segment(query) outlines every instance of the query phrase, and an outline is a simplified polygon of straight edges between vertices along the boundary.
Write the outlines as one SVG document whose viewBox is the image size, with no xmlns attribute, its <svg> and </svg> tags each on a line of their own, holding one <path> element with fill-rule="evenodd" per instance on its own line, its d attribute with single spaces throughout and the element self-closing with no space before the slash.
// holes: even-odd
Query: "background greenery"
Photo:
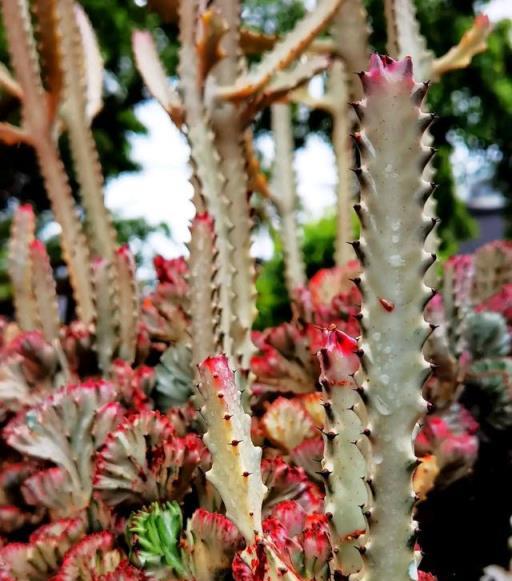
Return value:
<svg viewBox="0 0 512 581">
<path fill-rule="evenodd" d="M 429 93 L 430 109 L 439 115 L 439 119 L 432 127 L 437 155 L 435 159 L 437 190 L 438 212 L 442 222 L 439 230 L 442 240 L 441 252 L 444 257 L 457 251 L 458 243 L 477 234 L 477 226 L 468 213 L 463 203 L 454 196 L 455 184 L 450 161 L 454 140 L 464 144 L 472 157 L 478 156 L 480 169 L 475 179 L 484 179 L 494 188 L 502 193 L 506 201 L 505 215 L 507 237 L 512 235 L 512 108 L 512 21 L 502 21 L 496 25 L 489 39 L 488 50 L 476 57 L 467 69 L 452 72 L 444 76 L 441 83 L 434 84 Z M 464 31 L 470 27 L 475 14 L 475 3 L 467 0 L 423 0 L 416 3 L 422 32 L 436 55 L 441 56 L 459 41 Z M 273 259 L 262 266 L 258 284 L 259 297 L 257 326 L 262 327 L 289 318 L 289 307 L 283 277 L 282 253 L 277 243 Z M 319 267 L 332 265 L 334 244 L 334 217 L 328 217 L 306 225 L 304 232 L 304 251 L 308 274 L 313 274 Z M 372 27 L 371 44 L 374 49 L 384 54 L 386 41 L 383 0 L 367 0 L 367 5 Z M 330 132 L 330 118 L 320 111 L 315 111 L 295 125 L 296 146 L 301 146 L 306 135 L 313 130 L 326 137 Z M 265 5 L 272 5 L 276 10 L 274 1 L 249 0 L 248 5 L 260 10 Z M 482 2 L 476 7 L 483 11 L 486 3 Z"/>
<path fill-rule="evenodd" d="M 457 249 L 457 242 L 475 234 L 475 227 L 462 204 L 455 199 L 453 178 L 449 160 L 453 139 L 463 142 L 473 155 L 479 155 L 482 162 L 482 174 L 488 175 L 493 184 L 507 199 L 508 234 L 512 234 L 512 190 L 510 177 L 512 170 L 512 77 L 511 22 L 500 22 L 491 35 L 487 52 L 475 58 L 471 68 L 447 74 L 441 83 L 434 86 L 429 95 L 432 110 L 439 114 L 440 120 L 432 127 L 438 151 L 436 163 L 438 168 L 436 179 L 440 186 L 437 192 L 444 252 L 451 253 Z M 130 0 L 81 0 L 98 36 L 106 67 L 104 107 L 94 122 L 94 130 L 106 179 L 111 179 L 122 173 L 139 169 L 130 156 L 130 135 L 143 133 L 145 129 L 135 115 L 133 108 L 147 97 L 139 76 L 133 66 L 131 51 L 131 32 L 137 28 L 151 27 L 156 33 L 158 46 L 167 70 L 174 75 L 177 62 L 177 31 L 173 25 L 161 23 L 157 16 Z M 0 144 L 0 244 L 6 240 L 11 212 L 17 200 L 31 202 L 39 212 L 47 210 L 48 205 L 32 150 L 27 147 L 10 148 Z M 471 24 L 474 14 L 473 2 L 466 0 L 423 0 L 416 3 L 422 30 L 435 54 L 441 55 L 457 42 Z M 276 238 L 276 252 L 272 260 L 261 266 L 258 287 L 260 293 L 258 326 L 267 325 L 287 318 L 289 312 L 282 277 L 282 255 Z M 249 25 L 270 32 L 288 30 L 303 12 L 303 0 L 245 0 L 243 17 Z M 308 274 L 332 263 L 334 224 L 332 217 L 305 226 L 304 249 Z M 295 123 L 296 146 L 302 146 L 306 135 L 312 131 L 324 136 L 330 133 L 330 119 L 321 112 L 315 111 Z M 383 0 L 367 0 L 373 30 L 371 41 L 376 51 L 385 52 L 385 27 L 383 17 Z M 137 237 L 144 241 L 153 229 L 142 220 L 118 221 L 123 240 Z M 0 119 L 16 121 L 19 113 L 16 101 L 0 93 Z M 0 245 L 0 300 L 9 296 L 9 289 L 5 272 L 5 244 Z M 268 131 L 268 115 L 261 115 L 256 130 L 261 133 Z M 2 30 L 0 28 L 0 61 L 8 62 Z M 51 245 L 53 263 L 60 262 L 57 241 Z M 66 141 L 61 140 L 65 163 L 70 167 Z M 51 218 L 43 213 L 40 223 L 45 226 Z M 9 307 L 4 300 L 3 311 Z"/>
</svg>

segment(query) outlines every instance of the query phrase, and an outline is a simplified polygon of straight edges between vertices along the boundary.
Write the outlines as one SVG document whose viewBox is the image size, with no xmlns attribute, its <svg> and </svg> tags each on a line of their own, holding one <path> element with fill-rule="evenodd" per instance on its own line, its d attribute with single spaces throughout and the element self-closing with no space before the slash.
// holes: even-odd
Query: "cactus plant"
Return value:
<svg viewBox="0 0 512 581">
<path fill-rule="evenodd" d="M 437 220 L 426 204 L 432 192 L 428 127 L 434 117 L 421 109 L 428 85 L 414 82 L 411 61 L 372 55 L 368 71 L 351 78 L 353 68 L 367 68 L 368 18 L 360 0 L 322 0 L 283 38 L 250 32 L 241 25 L 238 0 L 148 2 L 179 27 L 180 45 L 178 86 L 170 85 L 150 33 L 137 30 L 133 38 L 134 56 L 146 85 L 190 144 L 194 209 L 188 256 L 169 260 L 156 256 L 157 286 L 140 297 L 130 249 L 117 246 L 103 201 L 101 172 L 89 124 L 101 104 L 101 60 L 86 14 L 70 0 L 1 1 L 14 73 L 4 84 L 21 102 L 22 128 L 1 125 L 0 137 L 11 145 L 24 140 L 36 149 L 55 217 L 62 227 L 62 245 L 77 304 L 76 320 L 62 319 L 50 259 L 36 233 L 33 209 L 21 205 L 14 213 L 8 268 L 15 294 L 16 322 L 0 322 L 0 420 L 3 439 L 0 472 L 0 570 L 0 580 L 179 579 L 203 581 L 226 577 L 244 581 L 361 579 L 369 580 L 436 579 L 418 569 L 413 504 L 470 473 L 477 453 L 479 425 L 461 402 L 461 393 L 478 389 L 487 399 L 493 413 L 478 415 L 481 428 L 506 429 L 510 424 L 510 276 L 508 244 L 497 243 L 443 265 L 442 295 L 425 307 L 434 294 L 424 279 L 435 260 L 428 237 Z M 336 268 L 320 270 L 307 281 L 300 251 L 292 167 L 291 100 L 325 108 L 333 115 L 338 177 L 339 232 Z M 252 192 L 258 190 L 275 204 L 282 224 L 292 321 L 254 333 L 254 265 L 251 255 Z M 410 47 L 420 79 L 465 65 L 484 46 L 489 24 L 482 17 L 447 56 L 435 60 L 420 38 L 409 1 L 386 2 L 391 47 L 397 57 Z M 276 174 L 269 187 L 253 152 L 252 120 L 270 106 L 277 149 Z M 68 131 L 85 213 L 84 226 L 79 220 L 55 137 Z M 350 247 L 352 186 L 347 171 L 358 160 L 360 238 Z M 320 71 L 327 79 L 325 95 L 313 104 L 305 86 Z M 250 66 L 244 56 L 264 53 Z M 427 416 L 424 396 L 435 406 Z M 361 128 L 350 136 L 357 116 Z"/>
</svg>

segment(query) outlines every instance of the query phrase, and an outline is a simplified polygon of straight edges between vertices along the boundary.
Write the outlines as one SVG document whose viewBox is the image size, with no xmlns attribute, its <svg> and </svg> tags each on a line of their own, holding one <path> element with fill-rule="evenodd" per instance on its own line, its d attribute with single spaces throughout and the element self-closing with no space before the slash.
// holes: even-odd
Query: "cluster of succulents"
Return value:
<svg viewBox="0 0 512 581">
<path fill-rule="evenodd" d="M 62 245 L 73 292 L 76 318 L 65 321 L 44 244 L 36 239 L 33 209 L 21 205 L 14 215 L 9 260 L 16 318 L 0 325 L 0 410 L 2 458 L 0 465 L 0 581 L 118 581 L 166 579 L 259 581 L 344 578 L 386 581 L 435 578 L 417 569 L 422 550 L 415 544 L 414 506 L 435 486 L 446 486 L 470 472 L 477 454 L 479 425 L 460 399 L 466 390 L 479 390 L 490 407 L 478 420 L 499 430 L 510 425 L 511 246 L 501 242 L 485 247 L 472 256 L 451 258 L 444 266 L 440 294 L 430 290 L 436 245 L 429 126 L 434 117 L 421 109 L 429 84 L 414 82 L 411 59 L 373 56 L 359 86 L 347 80 L 345 72 L 368 58 L 366 13 L 358 0 L 323 0 L 282 40 L 241 29 L 237 0 L 153 2 L 165 18 L 178 19 L 181 40 L 178 91 L 168 83 L 149 32 L 134 34 L 134 55 L 149 88 L 190 141 L 195 207 L 188 258 L 155 259 L 158 286 L 141 298 L 129 249 L 118 246 L 102 198 L 102 179 L 89 123 L 97 107 L 98 52 L 86 17 L 71 0 L 35 0 L 32 15 L 27 0 L 1 0 L 14 74 L 1 73 L 21 105 L 22 128 L 2 124 L 2 139 L 11 143 L 26 142 L 35 148 L 56 219 L 62 227 Z M 291 167 L 284 163 L 278 197 L 270 192 L 251 147 L 250 122 L 263 107 L 272 106 L 276 139 L 289 163 L 289 101 L 309 102 L 303 86 L 319 70 L 330 76 L 323 105 L 333 112 L 340 184 L 340 227 L 336 265 L 305 280 L 293 210 L 295 195 Z M 287 280 L 294 312 L 291 322 L 253 333 L 254 301 L 250 198 L 252 190 L 266 194 L 279 210 L 287 263 Z M 450 54 L 435 60 L 416 29 L 412 4 L 389 2 L 390 52 L 398 57 L 411 50 L 421 78 L 466 65 L 485 45 L 489 22 L 481 16 Z M 360 100 L 353 107 L 361 125 L 355 135 L 361 235 L 350 251 L 348 163 L 355 154 L 346 146 L 353 121 L 346 104 L 348 94 Z M 60 132 L 68 132 L 88 228 L 79 220 L 56 142 Z M 262 60 L 248 68 L 243 53 L 265 51 Z M 330 37 L 317 37 L 327 27 Z"/>
<path fill-rule="evenodd" d="M 24 331 L 14 323 L 3 322 L 0 392 L 3 444 L 0 478 L 1 579 L 213 579 L 230 571 L 235 579 L 265 579 L 265 567 L 280 568 L 293 578 L 328 579 L 334 552 L 330 527 L 336 498 L 329 488 L 329 476 L 338 462 L 358 463 L 350 450 L 351 442 L 337 439 L 337 421 L 327 401 L 342 398 L 347 409 L 364 408 L 365 390 L 358 382 L 361 292 L 350 282 L 362 272 L 358 262 L 319 271 L 296 295 L 293 321 L 253 334 L 256 350 L 249 367 L 255 378 L 243 404 L 251 416 L 243 414 L 235 377 L 225 356 L 214 356 L 200 364 L 198 387 L 188 365 L 180 376 L 172 362 L 189 324 L 184 306 L 188 292 L 188 267 L 182 259 L 167 260 L 157 257 L 155 263 L 160 283 L 142 302 L 135 361 L 113 360 L 108 378 L 101 373 L 92 331 L 76 321 L 60 327 L 57 342 L 48 342 L 42 330 Z M 497 263 L 510 248 L 502 243 L 485 246 L 474 255 L 451 258 L 444 267 L 444 286 L 427 315 L 440 326 L 427 342 L 435 371 L 423 390 L 432 407 L 414 440 L 420 463 L 414 474 L 414 490 L 422 501 L 434 486 L 446 486 L 470 472 L 478 451 L 478 423 L 459 401 L 465 390 L 482 389 L 489 407 L 482 419 L 498 429 L 511 425 L 509 304 L 504 299 L 509 274 L 503 273 L 482 297 L 478 281 L 491 261 Z M 240 520 L 239 488 L 256 475 L 246 509 L 253 517 Z M 364 435 L 361 419 L 353 413 L 352 439 Z M 233 507 L 228 497 L 218 494 L 231 480 Z M 219 446 L 231 447 L 235 454 L 224 458 Z M 366 486 L 361 478 L 361 503 L 366 502 Z M 212 458 L 218 471 L 218 482 L 211 476 Z M 340 526 L 350 521 L 350 514 L 342 514 Z M 239 418 L 228 430 L 221 424 Z M 215 463 L 216 455 L 224 459 L 221 465 Z"/>
</svg>

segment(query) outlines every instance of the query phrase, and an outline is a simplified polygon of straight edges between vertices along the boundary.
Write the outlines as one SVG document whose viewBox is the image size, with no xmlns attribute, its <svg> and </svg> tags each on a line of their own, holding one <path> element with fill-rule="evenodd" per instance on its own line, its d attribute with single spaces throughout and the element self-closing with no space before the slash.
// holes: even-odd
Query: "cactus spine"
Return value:
<svg viewBox="0 0 512 581">
<path fill-rule="evenodd" d="M 424 215 L 424 204 L 433 187 L 420 177 L 433 152 L 422 145 L 422 136 L 431 118 L 420 110 L 427 86 L 413 82 L 411 58 L 398 61 L 374 55 L 368 72 L 361 75 L 365 96 L 358 107 L 362 128 L 356 137 L 361 157 L 361 167 L 357 170 L 361 191 L 361 199 L 358 209 L 362 228 L 360 241 L 354 245 L 364 268 L 360 283 L 363 294 L 362 322 L 363 328 L 362 361 L 368 384 L 369 427 L 373 446 L 373 484 L 375 500 L 370 523 L 370 540 L 367 546 L 368 565 L 365 580 L 370 581 L 404 581 L 416 578 L 416 566 L 413 553 L 415 529 L 411 516 L 414 499 L 410 477 L 416 463 L 412 443 L 412 431 L 427 407 L 420 391 L 430 369 L 422 354 L 422 347 L 431 330 L 423 318 L 424 307 L 433 293 L 423 282 L 424 274 L 436 258 L 424 251 L 425 240 L 434 223 Z"/>
</svg>

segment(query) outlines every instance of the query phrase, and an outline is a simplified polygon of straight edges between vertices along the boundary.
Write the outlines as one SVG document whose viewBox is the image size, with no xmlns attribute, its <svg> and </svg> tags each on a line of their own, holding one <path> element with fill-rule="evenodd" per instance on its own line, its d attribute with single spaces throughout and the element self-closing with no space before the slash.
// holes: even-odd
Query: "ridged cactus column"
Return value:
<svg viewBox="0 0 512 581">
<path fill-rule="evenodd" d="M 367 547 L 367 570 L 365 579 L 369 581 L 404 581 L 417 578 L 414 557 L 415 524 L 412 519 L 414 499 L 410 478 L 416 464 L 412 438 L 413 429 L 427 408 L 420 391 L 430 368 L 422 355 L 422 347 L 431 330 L 423 316 L 424 308 L 433 291 L 424 284 L 424 274 L 436 258 L 424 251 L 425 240 L 434 223 L 424 214 L 424 205 L 433 187 L 422 179 L 423 169 L 432 155 L 431 150 L 422 146 L 422 136 L 432 117 L 421 112 L 420 108 L 427 85 L 414 83 L 411 58 L 398 61 L 375 55 L 371 58 L 369 71 L 361 75 L 365 98 L 355 107 L 363 126 L 355 138 L 361 153 L 361 167 L 357 172 L 361 186 L 361 202 L 356 208 L 361 220 L 361 240 L 354 245 L 365 269 L 360 282 L 363 293 L 362 322 L 363 326 L 362 361 L 368 384 L 369 427 L 373 446 L 373 486 L 375 497 L 370 522 L 370 537 Z"/>
<path fill-rule="evenodd" d="M 360 416 L 365 414 L 364 405 L 357 390 L 354 375 L 359 370 L 359 360 L 357 354 L 357 341 L 334 327 L 324 332 L 322 346 L 318 353 L 321 372 L 319 380 L 324 396 L 323 404 L 326 418 L 324 429 L 324 454 L 321 473 L 325 480 L 325 511 L 331 521 L 331 536 L 336 552 L 336 569 L 345 577 L 360 571 L 363 566 L 363 559 L 360 553 L 367 530 L 367 522 L 364 514 L 368 506 L 367 475 L 367 459 L 365 453 L 368 448 L 363 422 Z"/>
</svg>

